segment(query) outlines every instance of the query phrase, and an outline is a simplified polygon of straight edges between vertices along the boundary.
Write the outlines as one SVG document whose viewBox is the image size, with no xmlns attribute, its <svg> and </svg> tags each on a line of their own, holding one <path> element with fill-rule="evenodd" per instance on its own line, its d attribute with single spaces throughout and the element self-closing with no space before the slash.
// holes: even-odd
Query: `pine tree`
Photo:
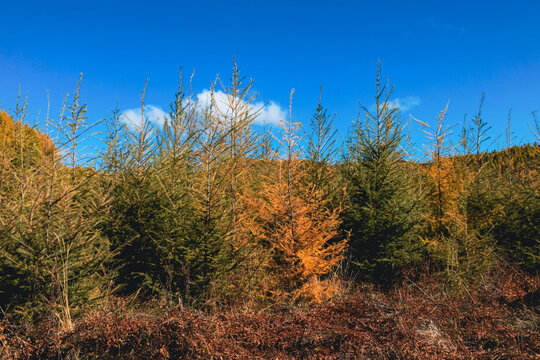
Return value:
<svg viewBox="0 0 540 360">
<path fill-rule="evenodd" d="M 417 240 L 417 228 L 419 221 L 419 199 L 414 196 L 402 144 L 402 124 L 399 117 L 399 109 L 394 107 L 390 99 L 393 90 L 380 84 L 380 63 L 377 74 L 375 105 L 375 113 L 364 107 L 365 119 L 363 123 L 359 120 L 353 124 L 352 134 L 347 142 L 347 149 L 344 160 L 343 175 L 347 188 L 347 197 L 343 217 L 343 230 L 350 232 L 350 250 L 355 262 L 368 278 L 386 282 L 396 278 L 395 273 L 404 267 L 413 265 L 421 260 L 422 246 Z"/>
<path fill-rule="evenodd" d="M 540 148 L 538 144 L 518 146 L 513 146 L 513 134 L 510 127 L 510 111 L 509 114 L 506 135 L 506 149 L 494 155 L 492 161 L 499 174 L 495 185 L 497 209 L 493 222 L 493 235 L 503 255 L 515 263 L 519 264 L 521 268 L 534 273 L 540 270 L 540 239 L 538 235 L 540 228 L 540 174 L 539 170 L 540 158 Z M 533 112 L 533 124 L 529 126 L 532 133 L 538 140 L 539 125 Z"/>
<path fill-rule="evenodd" d="M 190 259 L 190 243 L 191 229 L 188 225 L 193 211 L 193 201 L 191 191 L 193 184 L 195 171 L 194 156 L 192 148 L 198 134 L 196 129 L 197 113 L 196 103 L 192 98 L 192 94 L 185 93 L 180 72 L 179 86 L 174 100 L 170 107 L 169 118 L 165 119 L 163 127 L 157 135 L 157 157 L 156 161 L 159 168 L 156 177 L 159 187 L 158 192 L 165 201 L 161 210 L 164 215 L 164 233 L 159 246 L 164 250 L 161 265 L 164 282 L 162 286 L 166 296 L 169 309 L 173 304 L 173 300 L 181 306 L 184 302 L 188 301 L 187 296 L 190 283 L 191 268 Z"/>
<path fill-rule="evenodd" d="M 49 151 L 57 153 L 51 139 L 26 123 L 27 114 L 27 102 L 19 97 L 14 118 L 0 110 L 0 203 L 2 204 L 0 214 L 0 235 L 3 240 L 0 246 L 0 266 L 2 275 L 0 279 L 0 302 L 2 307 L 13 306 L 16 312 L 31 318 L 36 314 L 31 307 L 46 310 L 40 295 L 45 295 L 50 273 L 41 277 L 40 268 L 45 260 L 43 239 L 39 239 L 34 236 L 34 230 L 42 219 L 36 205 L 43 205 L 44 201 L 40 195 L 44 178 L 41 165 L 47 157 Z"/>
<path fill-rule="evenodd" d="M 252 158 L 256 147 L 256 140 L 252 127 L 254 119 L 258 116 L 259 109 L 253 109 L 252 101 L 256 98 L 249 94 L 253 82 L 251 78 L 245 86 L 241 85 L 246 78 L 240 76 L 240 71 L 235 61 L 233 59 L 233 72 L 230 86 L 224 89 L 225 98 L 221 101 L 214 99 L 216 113 L 225 127 L 229 181 L 227 194 L 230 202 L 229 209 L 230 225 L 228 230 L 234 239 L 238 226 L 237 222 L 239 209 L 238 200 L 239 193 L 242 191 L 242 185 L 249 182 L 248 178 L 250 173 L 249 168 L 252 162 L 248 161 L 248 158 Z"/>
<path fill-rule="evenodd" d="M 79 152 L 78 144 L 84 140 L 84 134 L 89 128 L 85 122 L 86 105 L 79 105 L 79 92 L 82 78 L 82 74 L 71 106 L 64 108 L 58 121 L 54 121 L 47 116 L 47 123 L 54 128 L 56 135 L 55 143 L 45 136 L 41 136 L 39 162 L 33 163 L 25 160 L 28 152 L 36 149 L 32 142 L 20 141 L 17 146 L 17 153 L 22 154 L 21 161 L 11 163 L 20 189 L 19 193 L 6 194 L 6 211 L 2 212 L 1 233 L 6 240 L 4 250 L 8 261 L 4 264 L 17 274 L 14 304 L 18 313 L 28 318 L 33 318 L 49 314 L 61 328 L 70 329 L 74 310 L 84 304 L 91 304 L 99 294 L 100 285 L 104 279 L 103 264 L 108 255 L 108 243 L 97 229 L 103 211 L 107 208 L 108 197 L 95 186 L 95 172 L 83 154 Z M 29 128 L 15 124 L 22 141 Z M 25 106 L 17 109 L 17 123 L 25 118 Z"/>
<path fill-rule="evenodd" d="M 472 118 L 473 127 L 469 130 L 468 149 L 472 150 L 472 153 L 468 152 L 464 153 L 463 159 L 470 169 L 472 177 L 467 185 L 466 207 L 467 217 L 467 221 L 472 228 L 479 232 L 482 237 L 491 237 L 492 223 L 494 212 L 496 212 L 494 200 L 494 192 L 490 190 L 492 186 L 489 179 L 493 178 L 492 169 L 486 157 L 486 144 L 489 140 L 488 132 L 492 128 L 482 119 L 482 107 L 484 100 L 484 94 L 482 94 L 477 115 Z"/>
<path fill-rule="evenodd" d="M 142 94 L 140 119 L 124 119 L 129 125 L 119 127 L 116 113 L 110 126 L 112 132 L 109 137 L 105 167 L 112 195 L 111 208 L 106 221 L 101 227 L 110 240 L 114 258 L 109 266 L 115 271 L 115 282 L 121 294 L 140 294 L 146 296 L 153 296 L 159 294 L 164 290 L 167 276 L 162 263 L 167 253 L 163 243 L 166 232 L 166 214 L 163 210 L 168 200 L 159 192 L 159 182 L 157 176 L 157 164 L 155 160 L 156 144 L 156 129 L 154 124 L 150 123 L 146 115 L 144 102 L 146 90 L 146 83 Z M 120 136 L 115 132 L 120 131 Z"/>
<path fill-rule="evenodd" d="M 190 242 L 191 256 L 191 287 L 195 300 L 205 302 L 210 299 L 210 294 L 215 281 L 225 274 L 225 264 L 229 262 L 232 251 L 231 246 L 228 242 L 230 225 L 229 207 L 230 203 L 227 199 L 226 195 L 230 177 L 227 154 L 227 141 L 228 131 L 217 113 L 214 92 L 214 85 L 210 90 L 211 94 L 210 103 L 206 104 L 200 104 L 201 117 L 198 125 L 200 132 L 194 144 L 195 161 L 197 169 L 192 189 L 194 205 L 191 223 L 192 235 Z"/>
<path fill-rule="evenodd" d="M 322 86 L 320 94 L 318 105 L 310 121 L 311 134 L 307 134 L 306 165 L 306 173 L 305 180 L 307 188 L 312 187 L 319 192 L 325 201 L 328 201 L 336 207 L 340 206 L 339 202 L 340 194 L 338 194 L 339 187 L 337 185 L 337 167 L 335 162 L 338 151 L 337 145 L 338 137 L 337 129 L 334 128 L 333 122 L 335 115 L 331 117 L 322 105 Z"/>
</svg>

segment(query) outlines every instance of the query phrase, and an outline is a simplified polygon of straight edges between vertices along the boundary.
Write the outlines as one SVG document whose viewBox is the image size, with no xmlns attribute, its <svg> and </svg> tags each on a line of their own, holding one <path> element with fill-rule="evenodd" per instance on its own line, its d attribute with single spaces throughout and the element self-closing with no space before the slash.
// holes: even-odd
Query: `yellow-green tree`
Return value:
<svg viewBox="0 0 540 360">
<path fill-rule="evenodd" d="M 3 208 L 0 213 L 1 259 L 3 288 L 12 291 L 10 300 L 16 312 L 28 318 L 50 315 L 60 328 L 71 328 L 73 312 L 83 304 L 87 304 L 100 295 L 100 286 L 103 273 L 103 261 L 108 255 L 108 243 L 98 229 L 102 213 L 107 208 L 108 196 L 101 192 L 95 181 L 96 173 L 82 157 L 78 145 L 84 138 L 84 133 L 88 128 L 85 123 L 86 106 L 79 103 L 80 80 L 70 107 L 65 106 L 57 122 L 47 117 L 47 123 L 51 132 L 55 134 L 55 144 L 47 137 L 25 125 L 26 105 L 17 106 L 13 132 L 18 140 L 13 143 L 14 150 L 6 166 L 12 175 L 0 190 Z M 8 119 L 8 131 L 11 126 Z"/>
<path fill-rule="evenodd" d="M 470 225 L 467 213 L 467 198 L 471 184 L 478 180 L 478 174 L 468 166 L 467 162 L 455 156 L 456 152 L 449 138 L 450 130 L 444 123 L 448 106 L 438 115 L 436 127 L 431 127 L 426 123 L 419 121 L 428 137 L 430 143 L 426 148 L 426 156 L 428 161 L 422 168 L 425 174 L 428 211 L 425 216 L 428 225 L 426 234 L 423 239 L 437 259 L 441 261 L 451 279 L 461 284 L 466 277 L 488 268 L 492 262 L 492 249 L 487 238 Z"/>
</svg>

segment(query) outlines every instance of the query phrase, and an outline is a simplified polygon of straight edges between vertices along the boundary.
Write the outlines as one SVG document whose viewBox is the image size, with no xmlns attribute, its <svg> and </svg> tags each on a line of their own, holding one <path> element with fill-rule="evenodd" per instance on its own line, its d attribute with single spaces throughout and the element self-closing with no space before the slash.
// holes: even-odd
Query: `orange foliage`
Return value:
<svg viewBox="0 0 540 360">
<path fill-rule="evenodd" d="M 470 237 L 467 233 L 467 220 L 462 208 L 460 201 L 472 176 L 464 164 L 459 162 L 454 156 L 454 148 L 448 140 L 449 130 L 444 124 L 448 104 L 440 113 L 436 127 L 432 128 L 428 124 L 418 121 L 425 129 L 424 131 L 432 141 L 431 147 L 427 149 L 426 154 L 429 158 L 430 162 L 423 167 L 427 187 L 428 205 L 430 209 L 425 215 L 429 227 L 427 236 L 423 238 L 424 242 L 445 259 L 447 270 L 454 269 L 459 263 L 460 242 Z"/>
<path fill-rule="evenodd" d="M 47 135 L 25 123 L 15 122 L 13 118 L 5 112 L 0 109 L 0 156 L 5 157 L 14 157 L 16 153 L 16 148 L 22 145 L 27 153 L 29 152 L 33 155 L 38 155 L 41 157 L 46 151 L 52 147 L 52 139 Z"/>
<path fill-rule="evenodd" d="M 250 237 L 269 246 L 271 250 L 271 258 L 270 266 L 275 267 L 274 272 L 280 276 L 279 281 L 284 288 L 290 291 L 293 299 L 306 298 L 319 302 L 331 296 L 336 289 L 336 285 L 327 280 L 320 280 L 321 276 L 327 275 L 342 258 L 342 254 L 346 245 L 346 240 L 333 241 L 337 238 L 340 221 L 338 217 L 338 210 L 331 211 L 321 206 L 319 193 L 315 191 L 305 191 L 303 196 L 295 195 L 291 198 L 292 204 L 288 203 L 287 183 L 279 180 L 277 183 L 265 187 L 262 198 L 245 199 L 253 211 L 252 217 L 244 219 L 244 226 Z M 290 204 L 294 210 L 291 222 Z"/>
<path fill-rule="evenodd" d="M 302 299 L 319 302 L 333 295 L 337 288 L 337 284 L 326 277 L 342 258 L 348 240 L 338 238 L 339 218 L 339 209 L 329 210 L 319 190 L 302 188 L 302 180 L 305 175 L 296 151 L 298 123 L 283 123 L 284 137 L 281 143 L 285 148 L 285 154 L 279 161 L 278 174 L 267 181 L 259 196 L 244 196 L 242 200 L 246 211 L 243 221 L 243 236 L 267 248 L 270 254 L 267 265 L 277 277 L 268 289 L 273 296 L 289 297 L 293 300 Z"/>
<path fill-rule="evenodd" d="M 430 197 L 429 202 L 434 214 L 429 220 L 433 223 L 436 232 L 441 232 L 444 226 L 449 226 L 461 218 L 458 201 L 462 193 L 467 182 L 467 173 L 464 169 L 460 169 L 454 158 L 446 157 L 435 158 L 425 169 L 428 185 L 432 188 L 429 192 Z"/>
</svg>

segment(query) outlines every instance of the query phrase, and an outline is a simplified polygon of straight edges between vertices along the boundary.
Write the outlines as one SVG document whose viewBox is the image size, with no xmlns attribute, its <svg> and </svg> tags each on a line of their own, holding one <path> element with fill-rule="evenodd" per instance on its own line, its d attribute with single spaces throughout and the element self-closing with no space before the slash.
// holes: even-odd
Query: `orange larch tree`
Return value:
<svg viewBox="0 0 540 360">
<path fill-rule="evenodd" d="M 333 295 L 337 289 L 337 283 L 328 276 L 342 258 L 348 239 L 338 239 L 340 221 L 338 215 L 339 209 L 331 210 L 322 202 L 319 189 L 301 187 L 304 174 L 303 163 L 299 156 L 299 123 L 293 122 L 290 111 L 288 120 L 281 122 L 282 138 L 278 140 L 282 151 L 278 154 L 277 174 L 265 185 L 260 198 L 248 200 L 252 214 L 250 222 L 248 218 L 244 223 L 247 233 L 268 249 L 269 255 L 267 264 L 271 279 L 267 282 L 269 295 L 294 301 L 298 299 L 319 302 Z"/>
</svg>

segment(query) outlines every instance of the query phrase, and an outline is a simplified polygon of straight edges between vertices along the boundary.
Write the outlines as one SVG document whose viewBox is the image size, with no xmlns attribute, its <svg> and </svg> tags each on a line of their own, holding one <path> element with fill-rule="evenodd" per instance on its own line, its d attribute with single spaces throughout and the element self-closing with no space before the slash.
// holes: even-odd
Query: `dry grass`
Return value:
<svg viewBox="0 0 540 360">
<path fill-rule="evenodd" d="M 9 359 L 196 359 L 354 359 L 538 359 L 540 355 L 540 317 L 538 313 L 539 280 L 509 272 L 495 274 L 495 282 L 485 283 L 475 290 L 469 289 L 465 296 L 443 294 L 441 285 L 432 279 L 426 279 L 417 283 L 410 281 L 388 292 L 359 291 L 336 303 L 319 305 L 307 311 L 293 310 L 270 313 L 197 312 L 189 311 L 152 315 L 147 312 L 129 311 L 121 307 L 107 311 L 91 312 L 75 323 L 73 330 L 55 335 L 45 323 L 35 329 L 19 330 L 16 337 L 5 318 L 0 334 L 0 342 L 3 346 L 2 358 Z"/>
</svg>

